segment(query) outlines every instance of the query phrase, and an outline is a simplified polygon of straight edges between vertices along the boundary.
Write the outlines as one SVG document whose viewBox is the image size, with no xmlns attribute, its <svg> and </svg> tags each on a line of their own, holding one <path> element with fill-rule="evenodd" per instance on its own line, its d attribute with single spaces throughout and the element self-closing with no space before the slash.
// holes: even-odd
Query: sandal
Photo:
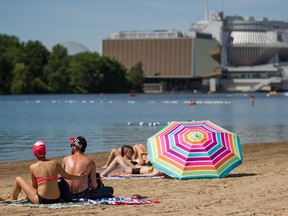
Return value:
<svg viewBox="0 0 288 216">
<path fill-rule="evenodd" d="M 147 196 L 142 196 L 139 194 L 134 194 L 134 196 L 133 194 L 131 198 L 134 199 L 132 198 L 137 199 L 135 198 L 140 199 L 144 199 L 149 197 Z"/>
</svg>

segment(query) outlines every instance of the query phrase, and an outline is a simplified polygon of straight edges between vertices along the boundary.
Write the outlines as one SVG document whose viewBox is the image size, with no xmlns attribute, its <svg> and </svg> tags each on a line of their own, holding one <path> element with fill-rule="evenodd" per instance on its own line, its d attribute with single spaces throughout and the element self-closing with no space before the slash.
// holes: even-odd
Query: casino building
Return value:
<svg viewBox="0 0 288 216">
<path fill-rule="evenodd" d="M 192 25 L 190 31 L 184 32 L 164 30 L 146 31 L 125 31 L 111 33 L 109 38 L 102 40 L 102 55 L 114 58 L 121 62 L 128 70 L 141 61 L 145 78 L 144 91 L 148 93 L 169 92 L 175 91 L 180 92 L 204 92 L 211 91 L 215 92 L 228 91 L 238 91 L 242 92 L 257 91 L 269 91 L 273 90 L 282 91 L 288 91 L 288 23 L 281 21 L 270 21 L 266 18 L 257 19 L 253 17 L 231 16 L 226 16 L 222 13 L 212 12 L 209 17 L 202 21 L 197 22 Z"/>
</svg>

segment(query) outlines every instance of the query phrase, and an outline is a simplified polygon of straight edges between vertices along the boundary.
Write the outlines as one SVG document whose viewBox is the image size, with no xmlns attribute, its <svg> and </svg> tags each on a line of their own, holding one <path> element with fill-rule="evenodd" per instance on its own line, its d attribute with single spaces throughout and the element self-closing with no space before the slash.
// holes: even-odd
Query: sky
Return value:
<svg viewBox="0 0 288 216">
<path fill-rule="evenodd" d="M 142 31 L 165 30 L 189 31 L 191 24 L 205 18 L 205 0 L 0 0 L 0 34 L 5 34 L 18 37 L 21 42 L 34 41 L 39 41 L 50 50 L 55 44 L 73 41 L 81 44 L 88 48 L 91 52 L 96 52 L 101 53 L 102 45 L 102 40 L 108 38 L 112 32 L 125 31 Z M 225 16 L 232 16 L 236 15 L 243 16 L 266 17 L 270 20 L 278 20 L 288 22 L 288 0 L 208 0 L 208 12 L 214 11 L 218 12 L 223 11 Z"/>
</svg>

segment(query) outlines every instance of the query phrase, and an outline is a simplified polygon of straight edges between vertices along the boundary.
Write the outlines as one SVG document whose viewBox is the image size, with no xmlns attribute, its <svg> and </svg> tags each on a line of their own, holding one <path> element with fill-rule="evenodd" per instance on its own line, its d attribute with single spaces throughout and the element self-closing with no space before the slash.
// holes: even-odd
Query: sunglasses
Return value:
<svg viewBox="0 0 288 216">
<path fill-rule="evenodd" d="M 125 151 L 125 155 L 126 153 L 130 153 L 134 154 L 134 151 L 130 150 L 126 150 L 128 151 Z"/>
</svg>

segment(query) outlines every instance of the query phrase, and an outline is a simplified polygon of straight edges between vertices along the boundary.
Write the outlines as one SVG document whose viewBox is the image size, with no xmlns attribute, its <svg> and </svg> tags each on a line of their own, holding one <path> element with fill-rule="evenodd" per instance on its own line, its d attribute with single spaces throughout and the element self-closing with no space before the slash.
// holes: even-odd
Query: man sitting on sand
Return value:
<svg viewBox="0 0 288 216">
<path fill-rule="evenodd" d="M 134 153 L 133 147 L 129 146 L 130 145 L 126 145 L 122 147 L 121 152 L 123 152 L 123 157 L 119 156 L 116 156 L 112 162 L 110 164 L 100 175 L 101 177 L 105 177 L 114 170 L 120 166 L 122 170 L 125 174 L 132 175 L 136 175 L 140 174 L 144 176 L 159 176 L 164 174 L 152 166 L 141 166 L 135 163 L 132 159 L 132 157 Z"/>
<path fill-rule="evenodd" d="M 68 173 L 72 174 L 82 172 L 88 173 L 88 177 L 83 179 L 79 180 L 68 180 L 69 187 L 72 198 L 84 198 L 93 199 L 105 197 L 111 197 L 113 194 L 113 187 L 103 187 L 97 184 L 96 177 L 96 167 L 95 162 L 84 154 L 85 150 L 87 146 L 87 142 L 85 138 L 81 136 L 76 137 L 78 138 L 70 138 L 71 148 L 71 155 L 63 158 L 62 165 L 63 169 Z M 88 179 L 89 177 L 90 185 L 88 185 Z"/>
<path fill-rule="evenodd" d="M 67 179 L 78 181 L 82 181 L 83 179 L 87 179 L 87 174 L 80 171 L 78 174 L 75 170 L 75 175 L 71 175 L 65 172 L 59 163 L 53 160 L 46 159 L 46 145 L 43 140 L 38 140 L 33 146 L 33 151 L 34 155 L 37 159 L 37 161 L 29 166 L 29 169 L 31 177 L 32 185 L 25 180 L 21 176 L 16 177 L 14 184 L 12 195 L 6 199 L 0 198 L 0 201 L 13 200 L 17 200 L 19 193 L 23 190 L 30 201 L 35 204 L 49 204 L 56 203 L 60 202 L 60 193 L 57 182 L 58 180 L 58 174 Z"/>
</svg>

